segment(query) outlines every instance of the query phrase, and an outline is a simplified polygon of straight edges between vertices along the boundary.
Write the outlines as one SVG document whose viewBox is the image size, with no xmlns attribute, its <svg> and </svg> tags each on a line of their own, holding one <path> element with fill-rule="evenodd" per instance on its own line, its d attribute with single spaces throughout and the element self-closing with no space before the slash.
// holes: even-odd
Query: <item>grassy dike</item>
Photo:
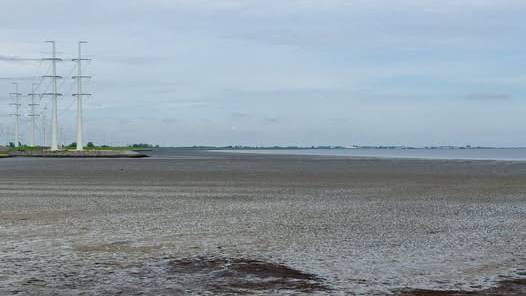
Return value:
<svg viewBox="0 0 526 296">
<path fill-rule="evenodd" d="M 7 147 L 1 146 L 0 147 L 0 158 L 5 158 L 9 156 L 8 154 L 9 150 Z"/>
</svg>

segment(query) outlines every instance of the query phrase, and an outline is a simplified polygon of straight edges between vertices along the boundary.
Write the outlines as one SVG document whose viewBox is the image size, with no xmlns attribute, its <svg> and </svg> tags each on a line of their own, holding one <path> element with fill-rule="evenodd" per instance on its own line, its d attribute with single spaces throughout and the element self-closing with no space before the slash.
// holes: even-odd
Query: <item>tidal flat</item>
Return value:
<svg viewBox="0 0 526 296">
<path fill-rule="evenodd" d="M 154 151 L 150 159 L 41 159 L 9 158 L 0 160 L 0 295 L 374 295 L 525 295 L 526 289 L 526 209 L 526 162 L 442 160 L 376 159 L 341 157 L 233 154 L 178 149 Z"/>
</svg>

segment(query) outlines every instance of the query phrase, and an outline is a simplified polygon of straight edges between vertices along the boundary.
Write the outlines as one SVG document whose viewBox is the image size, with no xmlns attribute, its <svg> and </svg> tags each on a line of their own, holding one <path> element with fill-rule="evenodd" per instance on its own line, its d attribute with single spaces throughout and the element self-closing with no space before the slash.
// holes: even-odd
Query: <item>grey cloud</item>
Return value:
<svg viewBox="0 0 526 296">
<path fill-rule="evenodd" d="M 164 118 L 160 121 L 164 124 L 168 124 L 168 125 L 177 123 L 178 121 L 177 119 L 173 118 Z"/>
<path fill-rule="evenodd" d="M 240 39 L 244 40 L 261 42 L 268 43 L 274 45 L 304 46 L 312 45 L 319 46 L 328 43 L 322 41 L 327 39 L 327 36 L 319 35 L 309 32 L 308 34 L 299 32 L 280 30 L 276 30 L 266 29 L 257 31 L 243 32 L 237 34 L 225 35 L 224 38 Z"/>
<path fill-rule="evenodd" d="M 489 101 L 493 101 L 493 100 L 497 101 L 508 100 L 512 98 L 512 96 L 508 94 L 488 93 L 482 93 L 478 94 L 471 94 L 466 97 L 466 98 L 470 100 Z"/>
<path fill-rule="evenodd" d="M 230 116 L 234 119 L 238 119 L 245 118 L 249 116 L 247 113 L 239 112 L 232 112 Z"/>
<path fill-rule="evenodd" d="M 278 116 L 268 116 L 264 118 L 264 121 L 268 123 L 278 123 L 282 121 L 282 118 Z"/>
<path fill-rule="evenodd" d="M 185 107 L 202 107 L 207 106 L 211 103 L 203 101 L 177 101 L 173 103 L 175 104 L 174 105 Z"/>
<path fill-rule="evenodd" d="M 121 64 L 132 65 L 139 65 L 137 66 L 145 65 L 162 62 L 167 60 L 168 59 L 164 57 L 148 56 L 103 56 L 101 57 L 97 57 L 97 60 L 100 60 L 106 62 L 112 62 Z"/>
<path fill-rule="evenodd" d="M 9 62 L 23 62 L 36 61 L 40 61 L 41 59 L 34 58 L 30 58 L 20 57 L 14 56 L 0 55 L 0 61 Z"/>
<path fill-rule="evenodd" d="M 350 95 L 352 92 L 346 89 L 326 88 L 281 88 L 277 89 L 270 89 L 266 90 L 262 89 L 244 90 L 229 90 L 225 91 L 226 94 L 230 94 L 234 95 L 263 97 L 274 96 L 288 96 L 292 97 L 299 96 L 314 96 L 316 97 L 330 95 L 337 95 L 341 96 Z"/>
<path fill-rule="evenodd" d="M 268 115 L 264 116 L 260 115 L 251 114 L 243 112 L 232 112 L 230 115 L 231 118 L 235 120 L 249 119 L 256 119 L 261 120 L 266 123 L 278 123 L 282 121 L 282 117 L 275 115 L 270 116 Z"/>
<path fill-rule="evenodd" d="M 25 80 L 23 81 L 31 80 L 40 79 L 40 77 L 33 76 L 28 76 L 26 77 L 0 77 L 0 80 L 14 81 L 18 81 Z"/>
</svg>

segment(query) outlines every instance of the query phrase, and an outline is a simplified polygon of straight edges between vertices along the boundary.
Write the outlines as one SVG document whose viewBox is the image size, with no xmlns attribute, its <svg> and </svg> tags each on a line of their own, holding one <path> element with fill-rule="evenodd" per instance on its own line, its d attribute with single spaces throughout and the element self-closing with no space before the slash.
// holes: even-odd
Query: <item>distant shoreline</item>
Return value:
<svg viewBox="0 0 526 296">
<path fill-rule="evenodd" d="M 446 150 L 469 150 L 492 149 L 526 149 L 526 147 L 508 147 L 486 146 L 425 146 L 421 147 L 415 146 L 360 146 L 357 145 L 353 146 L 187 146 L 165 147 L 159 147 L 161 148 L 184 149 L 209 150 L 339 150 L 362 149 L 382 149 L 389 150 L 387 149 L 411 150 L 415 149 L 426 150 L 435 150 L 439 149 Z"/>
<path fill-rule="evenodd" d="M 148 157 L 148 155 L 135 151 L 129 150 L 97 150 L 75 151 L 13 151 L 8 153 L 5 157 L 25 157 L 48 158 L 141 158 Z"/>
</svg>

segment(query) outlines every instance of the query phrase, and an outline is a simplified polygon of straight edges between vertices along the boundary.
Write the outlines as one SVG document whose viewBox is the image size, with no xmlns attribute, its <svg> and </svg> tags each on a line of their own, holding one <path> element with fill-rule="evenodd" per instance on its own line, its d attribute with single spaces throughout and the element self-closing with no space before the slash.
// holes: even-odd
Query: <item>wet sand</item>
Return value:
<svg viewBox="0 0 526 296">
<path fill-rule="evenodd" d="M 0 165 L 0 295 L 149 295 L 230 294 L 405 295 L 524 295 L 526 289 L 523 281 L 514 280 L 526 276 L 526 162 L 362 159 L 304 156 L 241 155 L 179 150 L 175 152 L 165 151 L 147 159 L 1 159 Z"/>
</svg>

